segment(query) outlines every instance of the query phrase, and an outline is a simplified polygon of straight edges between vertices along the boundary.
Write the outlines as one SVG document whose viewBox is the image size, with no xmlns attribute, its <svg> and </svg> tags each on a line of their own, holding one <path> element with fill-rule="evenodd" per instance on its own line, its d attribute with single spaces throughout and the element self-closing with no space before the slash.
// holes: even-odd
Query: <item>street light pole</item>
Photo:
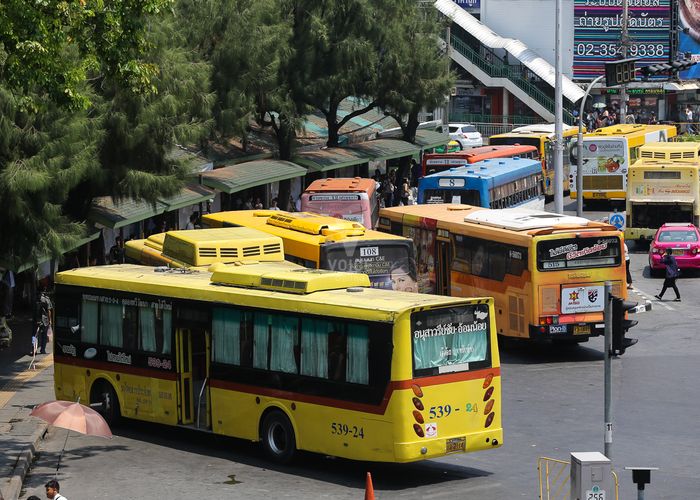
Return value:
<svg viewBox="0 0 700 500">
<path fill-rule="evenodd" d="M 628 27 L 629 23 L 628 18 L 628 0 L 622 0 L 622 15 L 621 38 L 622 59 L 627 59 L 629 42 L 629 36 Z M 620 92 L 621 101 L 620 106 L 620 124 L 626 124 L 627 108 L 627 84 L 622 84 Z"/>
<path fill-rule="evenodd" d="M 576 160 L 577 164 L 576 177 L 577 207 L 577 217 L 583 217 L 583 196 L 582 181 L 583 177 L 582 168 L 583 164 L 582 160 L 583 148 L 583 118 L 586 101 L 592 88 L 606 76 L 602 75 L 595 79 L 589 84 L 581 101 L 578 120 L 577 151 Z"/>
<path fill-rule="evenodd" d="M 604 287 L 604 391 L 604 454 L 608 459 L 612 460 L 612 429 L 611 402 L 612 397 L 611 390 L 611 358 L 612 336 L 612 303 L 611 299 L 612 291 L 612 282 L 606 281 Z"/>
<path fill-rule="evenodd" d="M 563 213 L 563 118 L 562 85 L 562 23 L 561 19 L 562 15 L 562 0 L 556 0 L 555 19 L 555 113 L 554 117 L 555 121 L 554 162 L 554 211 L 559 214 Z"/>
</svg>

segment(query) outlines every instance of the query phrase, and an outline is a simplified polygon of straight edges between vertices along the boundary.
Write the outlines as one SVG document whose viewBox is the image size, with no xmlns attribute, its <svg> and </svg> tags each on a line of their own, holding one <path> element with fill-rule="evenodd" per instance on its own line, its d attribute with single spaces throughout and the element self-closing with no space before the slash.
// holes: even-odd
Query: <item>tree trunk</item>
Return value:
<svg viewBox="0 0 700 500">
<path fill-rule="evenodd" d="M 403 140 L 411 143 L 415 143 L 416 132 L 419 124 L 418 117 L 418 111 L 413 111 L 409 113 L 407 122 L 405 127 L 402 128 L 403 132 Z M 407 178 L 410 170 L 410 156 L 400 158 L 399 162 L 399 166 L 397 174 L 398 179 Z"/>
<path fill-rule="evenodd" d="M 279 127 L 275 129 L 278 143 L 278 154 L 280 160 L 290 161 L 292 157 L 293 147 L 293 142 L 295 137 L 293 125 L 286 115 L 280 115 L 279 120 Z M 291 191 L 291 179 L 287 179 L 279 182 L 278 202 L 278 207 L 282 210 L 289 210 L 289 206 Z"/>
<path fill-rule="evenodd" d="M 291 179 L 279 181 L 278 206 L 281 210 L 288 211 L 290 210 L 291 182 Z"/>
<path fill-rule="evenodd" d="M 329 147 L 337 147 L 339 144 L 339 132 L 340 126 L 338 125 L 337 112 L 338 104 L 332 103 L 329 107 L 328 113 L 325 115 L 327 122 L 328 135 L 328 139 L 326 145 Z"/>
</svg>

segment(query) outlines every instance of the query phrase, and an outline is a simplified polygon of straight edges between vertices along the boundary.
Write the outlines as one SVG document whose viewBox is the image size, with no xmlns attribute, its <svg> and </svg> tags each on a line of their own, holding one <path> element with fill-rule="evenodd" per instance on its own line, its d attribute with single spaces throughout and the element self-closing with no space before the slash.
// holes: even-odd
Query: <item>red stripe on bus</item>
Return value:
<svg viewBox="0 0 700 500">
<path fill-rule="evenodd" d="M 394 391 L 410 389 L 412 385 L 416 384 L 422 387 L 471 380 L 483 379 L 490 373 L 500 377 L 500 367 L 493 367 L 471 372 L 463 372 L 433 376 L 416 379 L 390 382 L 380 404 L 376 405 L 352 402 L 319 396 L 313 396 L 286 391 L 221 380 L 211 380 L 211 387 L 270 397 L 295 401 L 375 414 L 384 414 L 389 401 Z"/>
</svg>

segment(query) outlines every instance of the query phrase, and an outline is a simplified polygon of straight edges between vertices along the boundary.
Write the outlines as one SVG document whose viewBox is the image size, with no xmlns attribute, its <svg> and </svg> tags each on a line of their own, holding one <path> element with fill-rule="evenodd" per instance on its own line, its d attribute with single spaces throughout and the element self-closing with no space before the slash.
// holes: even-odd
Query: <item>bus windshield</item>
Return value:
<svg viewBox="0 0 700 500">
<path fill-rule="evenodd" d="M 411 316 L 414 370 L 414 377 L 431 376 L 443 373 L 468 371 L 490 366 L 489 331 L 488 305 L 482 304 L 414 312 Z"/>
<path fill-rule="evenodd" d="M 358 193 L 319 193 L 315 194 L 310 194 L 304 208 L 305 210 L 322 215 L 335 217 L 360 223 L 364 223 L 362 195 Z"/>
<path fill-rule="evenodd" d="M 552 271 L 565 269 L 592 268 L 619 266 L 621 262 L 620 241 L 618 237 L 609 237 L 603 238 L 590 237 L 586 238 L 572 238 L 548 240 L 542 240 L 537 243 L 537 266 L 540 271 Z"/>
<path fill-rule="evenodd" d="M 335 271 L 363 273 L 369 275 L 372 287 L 417 292 L 417 287 L 412 287 L 407 283 L 403 286 L 396 285 L 392 286 L 392 267 L 396 267 L 400 263 L 405 263 L 409 281 L 413 284 L 417 283 L 415 264 L 409 266 L 411 253 L 409 242 L 399 243 L 388 241 L 347 241 L 323 245 L 321 255 L 321 268 Z"/>
<path fill-rule="evenodd" d="M 472 205 L 476 206 L 480 206 L 481 204 L 480 194 L 478 190 L 468 189 L 425 189 L 425 204 L 436 204 L 451 203 Z M 464 179 L 460 181 L 464 184 Z"/>
</svg>

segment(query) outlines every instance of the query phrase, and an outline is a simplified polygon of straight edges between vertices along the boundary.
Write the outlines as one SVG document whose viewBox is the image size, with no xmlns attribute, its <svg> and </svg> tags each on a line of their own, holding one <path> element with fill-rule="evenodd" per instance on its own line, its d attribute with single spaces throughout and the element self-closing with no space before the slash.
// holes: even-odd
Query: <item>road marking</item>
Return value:
<svg viewBox="0 0 700 500">
<path fill-rule="evenodd" d="M 671 306 L 663 301 L 661 301 L 654 296 L 637 288 L 633 286 L 630 290 L 634 292 L 641 297 L 646 300 L 652 301 L 653 304 L 658 305 L 670 311 L 675 311 L 675 308 Z"/>
<path fill-rule="evenodd" d="M 47 354 L 34 365 L 36 369 L 28 369 L 15 375 L 15 377 L 6 383 L 4 386 L 0 387 L 0 408 L 3 408 L 20 388 L 28 381 L 34 378 L 53 363 L 53 354 Z"/>
</svg>

